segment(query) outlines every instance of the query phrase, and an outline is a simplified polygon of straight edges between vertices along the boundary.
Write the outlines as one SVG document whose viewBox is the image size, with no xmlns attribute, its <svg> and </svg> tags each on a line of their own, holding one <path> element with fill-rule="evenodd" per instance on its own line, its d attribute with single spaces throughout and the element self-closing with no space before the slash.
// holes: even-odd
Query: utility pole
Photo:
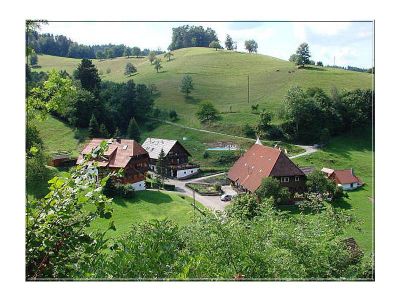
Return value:
<svg viewBox="0 0 400 300">
<path fill-rule="evenodd" d="M 248 96 L 248 104 L 249 102 L 249 74 L 247 75 L 248 83 L 248 94 L 247 92 Z"/>
<path fill-rule="evenodd" d="M 334 67 L 336 65 L 335 62 L 335 55 L 334 58 Z"/>
</svg>

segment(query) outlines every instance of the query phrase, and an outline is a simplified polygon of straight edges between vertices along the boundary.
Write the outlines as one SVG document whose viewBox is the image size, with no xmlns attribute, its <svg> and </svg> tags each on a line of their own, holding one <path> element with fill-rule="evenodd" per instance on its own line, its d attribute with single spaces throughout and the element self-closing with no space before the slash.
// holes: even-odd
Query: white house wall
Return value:
<svg viewBox="0 0 400 300">
<path fill-rule="evenodd" d="M 182 178 L 196 174 L 198 172 L 199 168 L 193 168 L 189 169 L 179 170 L 177 172 L 177 179 Z"/>
<path fill-rule="evenodd" d="M 146 181 L 138 181 L 140 182 L 133 183 L 132 186 L 135 191 L 141 191 L 146 189 L 145 182 Z"/>
</svg>

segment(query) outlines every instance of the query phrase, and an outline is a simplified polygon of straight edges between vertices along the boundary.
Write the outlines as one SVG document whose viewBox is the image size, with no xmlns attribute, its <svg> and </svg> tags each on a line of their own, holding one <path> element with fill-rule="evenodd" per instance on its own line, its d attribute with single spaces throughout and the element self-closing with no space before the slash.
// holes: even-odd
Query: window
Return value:
<svg viewBox="0 0 400 300">
<path fill-rule="evenodd" d="M 289 177 L 281 177 L 281 182 L 289 182 Z"/>
<path fill-rule="evenodd" d="M 295 176 L 295 180 L 296 182 L 300 181 L 300 177 L 299 176 Z"/>
</svg>

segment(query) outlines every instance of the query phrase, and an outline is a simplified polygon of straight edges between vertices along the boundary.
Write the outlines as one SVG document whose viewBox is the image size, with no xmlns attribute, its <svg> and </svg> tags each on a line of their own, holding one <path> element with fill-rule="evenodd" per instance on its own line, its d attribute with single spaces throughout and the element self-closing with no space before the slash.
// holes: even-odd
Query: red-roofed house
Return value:
<svg viewBox="0 0 400 300">
<path fill-rule="evenodd" d="M 347 169 L 343 170 L 335 170 L 327 177 L 335 181 L 335 183 L 343 188 L 343 190 L 352 190 L 357 188 L 363 185 L 363 182 L 354 174 L 353 169 Z"/>
<path fill-rule="evenodd" d="M 132 187 L 136 190 L 145 190 L 145 182 L 146 172 L 148 171 L 149 159 L 149 155 L 145 149 L 140 144 L 133 140 L 123 139 L 110 139 L 106 140 L 108 144 L 108 149 L 104 154 L 102 160 L 97 160 L 99 168 L 105 170 L 116 171 L 121 168 L 124 169 L 124 177 L 115 179 L 124 184 L 132 184 Z M 101 143 L 105 139 L 94 138 L 87 144 L 78 157 L 77 164 L 80 164 L 83 160 L 83 156 L 89 153 Z"/>
<path fill-rule="evenodd" d="M 288 188 L 291 193 L 300 192 L 305 192 L 305 187 L 306 177 L 303 171 L 288 158 L 280 149 L 268 147 L 263 145 L 259 142 L 257 142 L 243 155 L 238 159 L 228 172 L 228 177 L 235 186 L 245 191 L 255 192 L 261 184 L 263 178 L 271 176 L 279 180 L 282 186 Z"/>
</svg>

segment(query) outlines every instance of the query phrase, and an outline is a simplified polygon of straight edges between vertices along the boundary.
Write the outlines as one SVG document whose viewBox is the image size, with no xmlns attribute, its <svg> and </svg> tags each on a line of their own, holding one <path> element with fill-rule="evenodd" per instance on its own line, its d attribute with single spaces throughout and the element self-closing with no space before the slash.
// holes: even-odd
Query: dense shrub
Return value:
<svg viewBox="0 0 400 300">
<path fill-rule="evenodd" d="M 135 196 L 135 192 L 131 184 L 123 184 L 117 183 L 110 179 L 107 182 L 103 189 L 103 193 L 108 197 L 114 197 L 118 196 L 124 198 L 132 198 Z"/>
</svg>

